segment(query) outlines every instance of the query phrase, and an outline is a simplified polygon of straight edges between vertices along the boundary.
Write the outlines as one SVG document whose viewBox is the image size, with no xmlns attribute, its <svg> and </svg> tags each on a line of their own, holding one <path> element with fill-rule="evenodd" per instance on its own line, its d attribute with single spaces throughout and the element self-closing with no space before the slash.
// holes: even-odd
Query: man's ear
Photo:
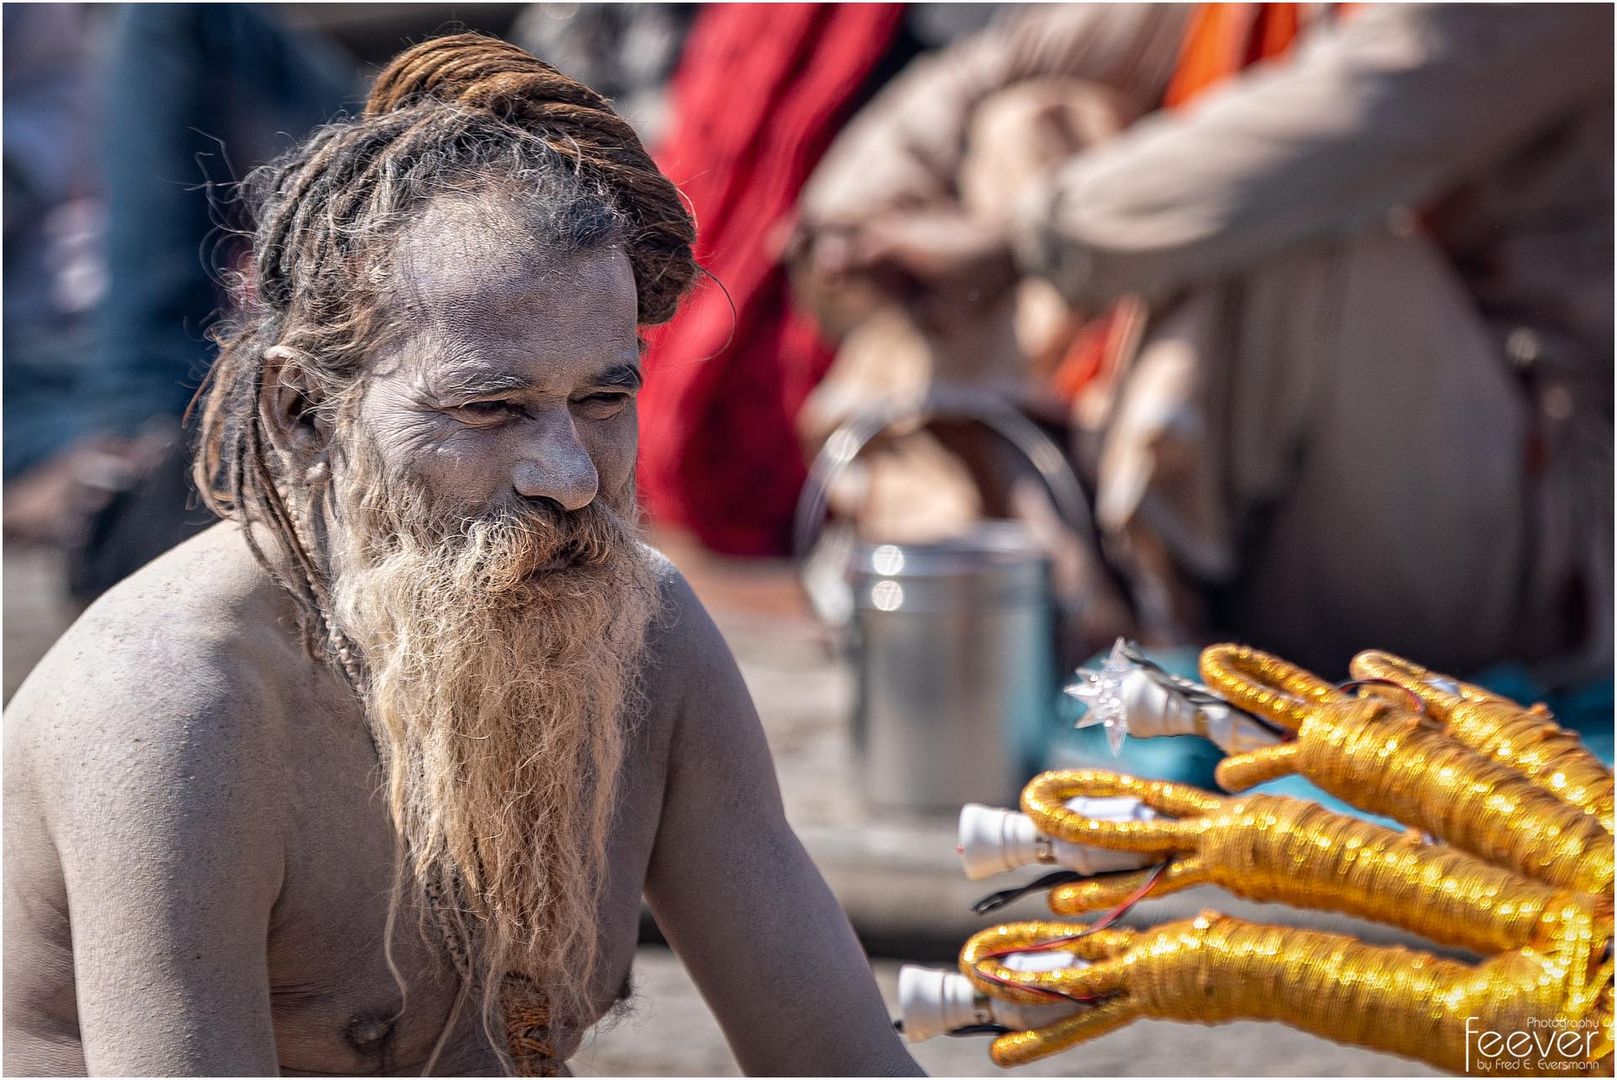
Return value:
<svg viewBox="0 0 1617 1080">
<path fill-rule="evenodd" d="M 329 426 L 317 408 L 319 400 L 293 350 L 285 346 L 275 345 L 266 349 L 261 373 L 259 407 L 269 437 L 276 450 L 292 463 L 309 466 L 321 459 L 329 440 Z"/>
</svg>

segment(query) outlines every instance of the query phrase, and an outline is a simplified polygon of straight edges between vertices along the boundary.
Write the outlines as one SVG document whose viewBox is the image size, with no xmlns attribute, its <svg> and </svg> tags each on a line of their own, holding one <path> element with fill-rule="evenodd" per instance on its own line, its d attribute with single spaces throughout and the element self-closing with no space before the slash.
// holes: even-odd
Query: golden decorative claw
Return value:
<svg viewBox="0 0 1617 1080">
<path fill-rule="evenodd" d="M 1529 877 L 1599 895 L 1611 892 L 1614 873 L 1612 833 L 1599 819 L 1556 796 L 1512 766 L 1476 752 L 1421 713 L 1376 693 L 1356 697 L 1270 655 L 1243 646 L 1219 645 L 1204 650 L 1201 661 L 1203 679 L 1216 694 L 1296 733 L 1293 741 L 1225 758 L 1215 773 L 1220 785 L 1237 791 L 1292 772 L 1355 806 L 1422 830 L 1491 862 L 1512 867 Z"/>
<path fill-rule="evenodd" d="M 1367 650 L 1354 658 L 1350 669 L 1356 679 L 1389 682 L 1414 695 L 1450 736 L 1484 756 L 1511 767 L 1558 798 L 1596 817 L 1611 832 L 1614 826 L 1613 775 L 1574 733 L 1558 726 L 1547 708 L 1541 704 L 1527 708 L 1475 685 L 1449 679 L 1393 654 Z"/>
<path fill-rule="evenodd" d="M 1612 773 L 1547 715 L 1380 652 L 1360 654 L 1353 673 L 1366 683 L 1354 694 L 1267 654 L 1239 646 L 1215 646 L 1202 654 L 1202 678 L 1217 696 L 1293 734 L 1287 742 L 1226 757 L 1216 775 L 1231 790 L 1294 772 L 1353 805 L 1413 827 L 1402 833 L 1297 799 L 1256 794 L 1219 796 L 1188 786 L 1090 769 L 1045 773 L 1024 789 L 1021 806 L 1043 835 L 1059 841 L 1138 853 L 1158 861 L 1156 868 L 1097 876 L 1053 889 L 1049 901 L 1056 914 L 1080 914 L 1123 905 L 1149 889 L 1158 894 L 1209 883 L 1258 902 L 1280 902 L 1378 920 L 1481 958 L 1472 963 L 1416 949 L 1367 945 L 1347 935 L 1248 923 L 1213 913 L 1139 932 L 1050 920 L 998 926 L 972 937 L 961 954 L 961 969 L 979 992 L 1033 1006 L 1071 1001 L 1073 1014 L 1041 1028 L 1004 1034 L 992 1045 L 994 1062 L 1007 1066 L 1030 1062 L 1145 1017 L 1212 1024 L 1235 1019 L 1276 1020 L 1334 1040 L 1410 1056 L 1459 1072 L 1471 1064 L 1486 1034 L 1531 1044 L 1538 1067 L 1557 1076 L 1612 1064 Z M 1131 796 L 1157 812 L 1148 820 L 1093 819 L 1066 804 L 1078 797 Z M 1071 954 L 1068 964 L 1014 962 L 1010 953 L 1053 950 Z"/>
<path fill-rule="evenodd" d="M 1023 790 L 1022 807 L 1043 834 L 1054 839 L 1158 856 L 1167 863 L 1151 887 L 1154 896 L 1211 883 L 1250 900 L 1333 911 L 1385 922 L 1438 943 L 1484 953 L 1524 947 L 1558 937 L 1569 921 L 1588 925 L 1594 933 L 1611 934 L 1609 915 L 1602 924 L 1596 898 L 1566 887 L 1545 884 L 1453 848 L 1323 808 L 1306 800 L 1268 795 L 1217 797 L 1188 786 L 1095 770 L 1042 773 Z M 1055 914 L 1076 915 L 1113 908 L 1137 892 L 1155 871 L 1148 869 L 1094 877 L 1052 889 L 1048 901 Z M 1166 817 L 1122 823 L 1085 818 L 1064 805 L 1075 797 L 1133 796 Z"/>
<path fill-rule="evenodd" d="M 1035 1061 L 1143 1018 L 1212 1024 L 1241 1019 L 1277 1021 L 1334 1040 L 1415 1058 L 1458 1072 L 1464 1070 L 1480 1032 L 1546 1032 L 1548 1040 L 1542 1058 L 1608 1064 L 1611 1056 L 1612 962 L 1592 954 L 1588 941 L 1566 940 L 1549 953 L 1517 949 L 1474 965 L 1396 946 L 1369 946 L 1345 935 L 1251 923 L 1205 911 L 1197 917 L 1143 931 L 1109 930 L 1081 937 L 1083 928 L 1071 923 L 1033 922 L 996 927 L 972 937 L 961 954 L 961 970 L 983 992 L 1045 1003 L 1063 996 L 1085 1003 L 1072 1015 L 1040 1029 L 1003 1034 L 991 1045 L 992 1060 L 1004 1068 Z M 1057 946 L 1087 963 L 1046 971 L 1022 971 L 998 962 L 1004 952 Z M 1576 980 L 1561 977 L 1567 963 L 1588 966 Z M 1578 1033 L 1574 1039 L 1558 1039 L 1560 1030 Z"/>
</svg>

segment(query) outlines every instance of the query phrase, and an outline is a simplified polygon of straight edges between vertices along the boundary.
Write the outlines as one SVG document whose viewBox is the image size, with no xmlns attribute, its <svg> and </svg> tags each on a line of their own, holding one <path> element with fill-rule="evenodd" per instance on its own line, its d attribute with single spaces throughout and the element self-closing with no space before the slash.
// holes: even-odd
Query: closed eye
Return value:
<svg viewBox="0 0 1617 1080">
<path fill-rule="evenodd" d="M 520 411 L 520 406 L 515 402 L 508 399 L 470 401 L 448 410 L 462 421 L 485 424 L 503 419 Z"/>
<path fill-rule="evenodd" d="M 602 391 L 574 398 L 574 405 L 585 416 L 592 419 L 605 419 L 615 415 L 628 405 L 634 396 L 630 393 L 619 391 Z"/>
</svg>

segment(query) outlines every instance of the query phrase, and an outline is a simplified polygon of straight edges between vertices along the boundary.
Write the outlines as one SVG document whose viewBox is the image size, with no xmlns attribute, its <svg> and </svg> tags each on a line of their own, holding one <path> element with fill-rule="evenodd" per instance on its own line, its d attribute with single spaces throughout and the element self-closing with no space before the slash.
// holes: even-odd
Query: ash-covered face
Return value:
<svg viewBox="0 0 1617 1080">
<path fill-rule="evenodd" d="M 636 289 L 629 260 L 611 247 L 556 256 L 501 208 L 469 202 L 439 203 L 405 233 L 397 249 L 385 340 L 369 364 L 357 403 L 333 444 L 332 625 L 364 658 L 366 714 L 387 772 L 389 805 L 423 901 L 492 981 L 512 971 L 542 983 L 557 1016 L 590 1019 L 588 1003 L 599 943 L 596 919 L 628 716 L 636 697 L 642 649 L 659 597 L 655 565 L 637 537 L 631 503 L 639 380 Z"/>
<path fill-rule="evenodd" d="M 513 208 L 481 199 L 439 200 L 404 231 L 397 244 L 387 340 L 370 365 L 352 433 L 375 449 L 385 470 L 429 498 L 432 512 L 483 520 L 549 503 L 549 510 L 580 511 L 601 496 L 626 512 L 637 446 L 636 397 L 641 381 L 635 283 L 629 258 L 613 246 L 557 255 L 536 241 Z"/>
</svg>

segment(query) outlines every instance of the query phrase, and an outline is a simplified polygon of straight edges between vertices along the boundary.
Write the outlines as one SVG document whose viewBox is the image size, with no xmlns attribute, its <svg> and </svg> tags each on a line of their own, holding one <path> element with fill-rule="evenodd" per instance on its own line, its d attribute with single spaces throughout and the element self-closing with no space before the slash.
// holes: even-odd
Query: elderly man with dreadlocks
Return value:
<svg viewBox="0 0 1617 1080">
<path fill-rule="evenodd" d="M 411 48 L 380 75 L 362 117 L 330 127 L 251 179 L 256 255 L 204 397 L 195 478 L 224 522 L 134 575 L 85 614 L 19 692 L 6 723 L 6 1073 L 215 1074 L 558 1071 L 589 1026 L 626 993 L 642 894 L 751 1073 L 912 1073 L 848 923 L 785 822 L 761 728 L 724 642 L 677 573 L 636 538 L 632 488 L 641 325 L 667 321 L 694 274 L 692 220 L 630 130 L 597 95 L 508 44 L 463 34 Z"/>
</svg>

